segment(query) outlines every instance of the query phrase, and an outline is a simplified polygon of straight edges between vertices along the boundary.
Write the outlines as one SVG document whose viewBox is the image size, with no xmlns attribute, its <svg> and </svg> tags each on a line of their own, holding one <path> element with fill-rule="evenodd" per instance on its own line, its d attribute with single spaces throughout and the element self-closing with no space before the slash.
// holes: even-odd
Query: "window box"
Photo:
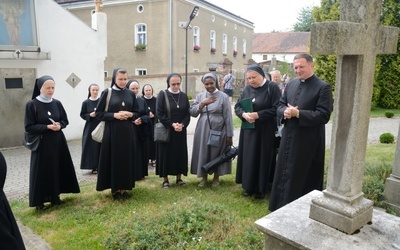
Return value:
<svg viewBox="0 0 400 250">
<path fill-rule="evenodd" d="M 195 44 L 193 48 L 195 52 L 196 51 L 199 51 L 200 50 L 200 46 L 196 45 Z"/>
<path fill-rule="evenodd" d="M 246 57 L 246 53 L 243 53 L 243 57 Z"/>
<path fill-rule="evenodd" d="M 237 50 L 233 50 L 233 56 L 236 56 L 238 54 Z"/>
<path fill-rule="evenodd" d="M 146 50 L 146 46 L 147 48 L 146 44 L 139 44 L 135 45 L 135 51 L 142 51 Z"/>
<path fill-rule="evenodd" d="M 214 54 L 216 52 L 216 48 L 212 48 L 211 47 L 210 52 Z"/>
</svg>

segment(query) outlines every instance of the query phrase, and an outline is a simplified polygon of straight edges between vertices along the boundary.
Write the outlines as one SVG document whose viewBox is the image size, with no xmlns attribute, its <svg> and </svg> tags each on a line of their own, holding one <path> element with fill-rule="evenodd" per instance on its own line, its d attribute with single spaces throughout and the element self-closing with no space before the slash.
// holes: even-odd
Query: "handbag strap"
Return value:
<svg viewBox="0 0 400 250">
<path fill-rule="evenodd" d="M 170 105 L 168 100 L 168 96 L 166 92 L 166 90 L 163 90 L 165 97 L 166 106 L 167 108 L 168 118 L 171 118 L 170 109 Z"/>
<path fill-rule="evenodd" d="M 208 105 L 206 105 L 206 110 L 207 118 L 209 125 L 210 129 L 212 129 L 210 120 L 209 116 Z M 225 120 L 222 128 L 222 131 L 225 125 Z"/>
<path fill-rule="evenodd" d="M 109 111 L 108 110 L 108 108 L 111 96 L 112 88 L 108 88 L 108 90 L 106 102 L 105 112 Z"/>
</svg>

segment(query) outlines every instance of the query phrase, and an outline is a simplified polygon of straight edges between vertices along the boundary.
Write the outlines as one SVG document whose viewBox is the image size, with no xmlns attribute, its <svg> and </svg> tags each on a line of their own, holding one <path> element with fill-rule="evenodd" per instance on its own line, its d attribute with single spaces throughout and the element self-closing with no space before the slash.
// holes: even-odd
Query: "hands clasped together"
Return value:
<svg viewBox="0 0 400 250">
<path fill-rule="evenodd" d="M 176 132 L 182 132 L 184 125 L 181 123 L 173 123 L 172 126 Z"/>
<path fill-rule="evenodd" d="M 298 119 L 299 115 L 299 111 L 298 106 L 295 107 L 291 105 L 288 102 L 288 106 L 284 112 L 284 117 L 285 119 L 289 119 L 293 117 L 297 117 Z"/>
<path fill-rule="evenodd" d="M 254 123 L 256 119 L 260 118 L 259 117 L 257 112 L 250 112 L 246 113 L 243 113 L 242 116 L 246 121 L 250 123 Z"/>
<path fill-rule="evenodd" d="M 114 118 L 120 120 L 126 120 L 132 117 L 133 117 L 133 113 L 128 111 L 119 111 L 118 113 L 114 113 Z"/>
</svg>

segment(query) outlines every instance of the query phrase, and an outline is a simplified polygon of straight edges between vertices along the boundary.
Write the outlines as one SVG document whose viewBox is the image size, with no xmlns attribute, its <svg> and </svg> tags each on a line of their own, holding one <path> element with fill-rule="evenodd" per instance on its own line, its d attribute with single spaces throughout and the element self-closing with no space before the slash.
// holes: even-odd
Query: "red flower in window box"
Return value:
<svg viewBox="0 0 400 250">
<path fill-rule="evenodd" d="M 235 57 L 238 53 L 237 50 L 233 50 L 233 54 Z"/>
<path fill-rule="evenodd" d="M 215 53 L 216 52 L 216 48 L 212 48 L 210 49 L 211 53 Z"/>
<path fill-rule="evenodd" d="M 243 53 L 243 57 L 246 57 L 246 53 Z"/>
<path fill-rule="evenodd" d="M 193 49 L 196 51 L 200 50 L 200 46 L 196 45 L 194 45 Z"/>
</svg>

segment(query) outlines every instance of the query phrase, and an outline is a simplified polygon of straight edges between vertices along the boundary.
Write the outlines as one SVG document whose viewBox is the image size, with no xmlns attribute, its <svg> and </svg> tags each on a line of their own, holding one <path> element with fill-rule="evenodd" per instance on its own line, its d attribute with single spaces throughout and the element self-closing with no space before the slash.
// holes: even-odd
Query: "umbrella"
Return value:
<svg viewBox="0 0 400 250">
<path fill-rule="evenodd" d="M 232 146 L 227 146 L 227 147 L 222 154 L 217 157 L 213 160 L 209 162 L 202 166 L 203 170 L 209 174 L 213 172 L 217 169 L 217 167 L 223 163 L 235 158 L 238 153 L 238 149 L 236 147 Z"/>
</svg>

